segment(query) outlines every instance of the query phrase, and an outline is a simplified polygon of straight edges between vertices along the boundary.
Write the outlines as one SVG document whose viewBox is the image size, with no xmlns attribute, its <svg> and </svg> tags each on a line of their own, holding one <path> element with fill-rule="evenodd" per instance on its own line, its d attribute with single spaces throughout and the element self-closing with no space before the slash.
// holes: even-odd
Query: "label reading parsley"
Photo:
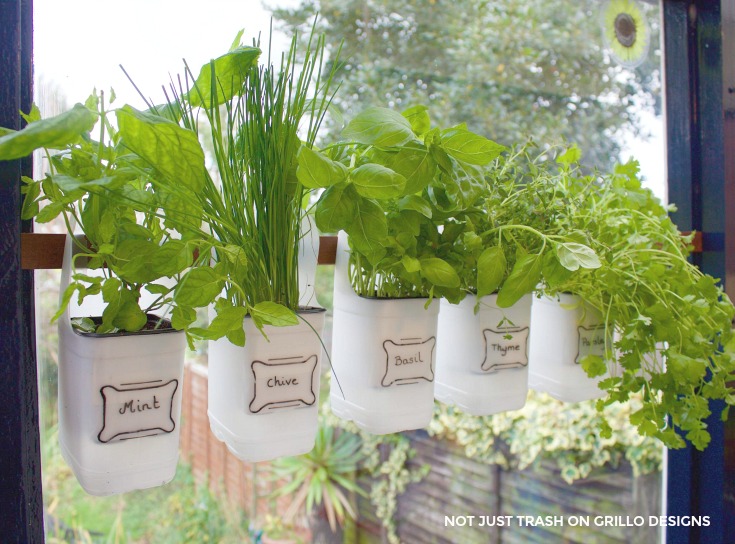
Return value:
<svg viewBox="0 0 735 544">
<path fill-rule="evenodd" d="M 592 325 L 588 327 L 578 326 L 578 349 L 577 356 L 574 363 L 579 365 L 581 360 L 590 355 L 598 356 L 604 359 L 605 353 L 605 325 Z"/>
</svg>

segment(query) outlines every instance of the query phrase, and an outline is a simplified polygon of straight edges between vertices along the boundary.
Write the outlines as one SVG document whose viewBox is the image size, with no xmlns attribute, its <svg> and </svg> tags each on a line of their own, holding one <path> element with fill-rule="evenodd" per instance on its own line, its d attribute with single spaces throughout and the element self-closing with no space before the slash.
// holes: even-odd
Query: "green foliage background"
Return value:
<svg viewBox="0 0 735 544">
<path fill-rule="evenodd" d="M 526 0 L 519 2 L 512 0 L 304 0 L 296 9 L 273 9 L 274 18 L 288 33 L 297 27 L 303 31 L 319 12 L 319 28 L 326 33 L 332 52 L 345 40 L 341 56 L 344 63 L 335 79 L 343 81 L 335 101 L 348 120 L 364 107 L 381 106 L 400 110 L 417 103 L 429 105 L 435 122 L 444 127 L 466 121 L 469 129 L 505 145 L 525 140 L 529 136 L 549 144 L 562 138 L 585 143 L 585 165 L 609 169 L 619 154 L 624 137 L 642 134 L 640 111 L 661 113 L 658 6 L 642 3 L 652 34 L 652 46 L 646 61 L 633 71 L 617 66 L 603 45 L 599 0 Z M 339 132 L 339 124 L 333 118 L 326 138 L 333 141 Z"/>
</svg>

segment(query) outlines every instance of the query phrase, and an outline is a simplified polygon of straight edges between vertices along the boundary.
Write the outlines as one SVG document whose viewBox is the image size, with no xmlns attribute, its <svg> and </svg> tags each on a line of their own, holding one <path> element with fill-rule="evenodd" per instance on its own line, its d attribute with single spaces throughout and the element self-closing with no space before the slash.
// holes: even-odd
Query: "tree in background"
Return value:
<svg viewBox="0 0 735 544">
<path fill-rule="evenodd" d="M 466 121 L 468 128 L 507 145 L 531 137 L 543 142 L 556 142 L 562 137 L 583 145 L 586 164 L 607 167 L 617 160 L 624 137 L 645 136 L 639 117 L 643 111 L 660 113 L 660 65 L 657 6 L 646 4 L 642 6 L 653 32 L 651 49 L 645 62 L 633 71 L 617 65 L 603 45 L 599 0 L 318 0 L 303 0 L 295 9 L 273 9 L 274 20 L 289 32 L 299 28 L 303 36 L 318 12 L 320 30 L 325 32 L 333 52 L 344 39 L 341 57 L 344 63 L 336 80 L 343 80 L 335 102 L 348 119 L 365 107 L 376 105 L 401 110 L 418 102 L 428 105 L 434 121 L 444 127 Z M 329 138 L 336 137 L 340 129 L 334 121 L 329 126 Z"/>
</svg>

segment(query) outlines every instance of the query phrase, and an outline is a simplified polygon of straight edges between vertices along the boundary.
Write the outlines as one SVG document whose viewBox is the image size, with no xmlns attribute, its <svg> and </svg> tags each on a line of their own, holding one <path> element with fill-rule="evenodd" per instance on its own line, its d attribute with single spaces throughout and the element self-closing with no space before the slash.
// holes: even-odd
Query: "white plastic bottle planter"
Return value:
<svg viewBox="0 0 735 544">
<path fill-rule="evenodd" d="M 322 355 L 321 335 L 323 330 L 325 311 L 322 307 L 300 311 L 299 316 L 308 322 L 286 327 L 264 326 L 267 340 L 255 326 L 250 318 L 246 318 L 244 326 L 246 342 L 244 347 L 235 346 L 225 338 L 209 343 L 208 398 L 208 414 L 213 434 L 227 445 L 228 449 L 240 459 L 251 462 L 268 460 L 283 456 L 299 455 L 310 451 L 313 447 L 317 430 L 320 366 Z"/>
<path fill-rule="evenodd" d="M 174 478 L 179 455 L 180 416 L 185 346 L 184 332 L 171 329 L 114 335 L 81 334 L 72 329 L 68 312 L 59 320 L 59 367 L 58 371 L 59 439 L 62 454 L 85 491 L 93 495 L 107 495 L 163 485 Z M 67 237 L 61 283 L 62 293 L 69 281 L 71 246 L 71 239 Z"/>
<path fill-rule="evenodd" d="M 605 356 L 605 329 L 601 313 L 582 301 L 579 296 L 568 294 L 559 294 L 555 300 L 548 297 L 534 298 L 532 307 L 531 330 L 529 357 L 529 387 L 540 392 L 544 392 L 561 401 L 574 402 L 602 397 L 605 393 L 596 385 L 608 375 L 590 379 L 579 362 L 587 355 Z"/>
<path fill-rule="evenodd" d="M 477 296 L 469 296 L 455 306 L 442 299 L 439 319 L 436 370 L 435 398 L 443 403 L 456 406 L 463 411 L 472 415 L 487 415 L 521 408 L 525 405 L 528 389 L 528 345 L 532 294 L 523 297 L 511 308 L 499 308 L 496 303 L 497 295 L 482 296 L 479 312 L 474 314 Z"/>
<path fill-rule="evenodd" d="M 433 414 L 435 350 L 439 304 L 436 300 L 425 310 L 426 299 L 407 299 L 385 300 L 364 298 L 355 294 L 348 280 L 348 250 L 346 234 L 342 231 L 339 235 L 335 271 L 334 312 L 332 354 L 333 378 L 330 397 L 332 410 L 340 418 L 354 421 L 359 428 L 374 434 L 385 434 L 426 427 L 429 423 Z"/>
</svg>

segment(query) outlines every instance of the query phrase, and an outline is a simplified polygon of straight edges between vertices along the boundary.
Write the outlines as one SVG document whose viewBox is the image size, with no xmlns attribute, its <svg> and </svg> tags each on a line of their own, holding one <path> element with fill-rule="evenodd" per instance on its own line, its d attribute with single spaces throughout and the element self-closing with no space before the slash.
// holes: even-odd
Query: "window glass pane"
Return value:
<svg viewBox="0 0 735 544">
<path fill-rule="evenodd" d="M 279 1 L 273 9 L 242 0 L 195 2 L 79 0 L 72 2 L 34 0 L 36 99 L 45 118 L 84 101 L 94 88 L 117 94 L 112 108 L 128 103 L 144 109 L 144 102 L 118 65 L 122 64 L 143 94 L 159 104 L 164 99 L 159 87 L 181 72 L 184 57 L 194 72 L 206 61 L 225 52 L 241 27 L 246 41 L 262 32 L 265 42 L 273 15 L 275 51 L 283 50 L 294 27 L 307 32 L 317 11 L 321 14 L 317 27 L 325 32 L 332 54 L 342 44 L 341 86 L 334 102 L 347 120 L 369 105 L 401 109 L 425 103 L 433 120 L 443 127 L 465 122 L 470 129 L 508 146 L 532 139 L 542 147 L 566 140 L 580 145 L 585 167 L 606 170 L 634 155 L 639 161 L 646 185 L 665 199 L 659 6 L 654 1 L 481 0 L 363 0 Z M 360 521 L 345 528 L 366 541 L 379 541 L 381 533 L 396 531 L 405 543 L 503 533 L 499 528 L 446 527 L 444 514 L 548 515 L 549 500 L 559 503 L 559 516 L 583 511 L 593 526 L 584 534 L 653 541 L 656 527 L 595 527 L 594 515 L 657 515 L 660 509 L 660 446 L 639 436 L 625 421 L 629 413 L 621 409 L 612 441 L 604 441 L 594 432 L 594 404 L 564 405 L 533 394 L 528 405 L 536 416 L 534 429 L 524 424 L 525 416 L 509 413 L 482 420 L 439 414 L 432 427 L 433 437 L 411 432 L 403 440 L 372 447 L 381 457 L 359 480 L 374 498 L 349 495 Z M 41 370 L 43 470 L 49 541 L 85 538 L 128 542 L 242 542 L 261 533 L 307 538 L 308 530 L 323 531 L 324 520 L 296 518 L 292 528 L 283 522 L 291 497 L 272 498 L 276 484 L 268 464 L 241 464 L 210 433 L 207 418 L 206 345 L 187 354 L 180 467 L 174 482 L 161 488 L 106 498 L 88 497 L 77 484 L 58 447 L 56 407 L 58 351 L 56 326 L 48 324 L 58 305 L 59 271 L 36 273 L 39 358 Z M 333 267 L 321 266 L 317 282 L 319 301 L 331 311 Z M 411 477 L 419 482 L 400 495 L 392 521 L 385 530 L 376 514 L 390 510 L 389 486 L 403 488 Z M 330 115 L 320 141 L 333 141 L 339 134 L 338 116 Z M 37 224 L 38 232 L 66 232 L 63 223 Z M 628 48 L 632 23 L 644 48 Z M 636 7 L 633 21 L 618 18 L 620 8 Z M 37 177 L 49 168 L 39 156 L 36 166 Z M 523 538 L 523 529 L 516 524 L 511 532 Z M 584 485 L 567 486 L 569 482 L 587 478 Z M 329 345 L 332 330 L 328 325 L 324 340 Z M 551 527 L 544 539 L 560 534 Z M 210 487 L 196 484 L 209 476 Z M 323 423 L 333 422 L 326 408 Z"/>
</svg>

